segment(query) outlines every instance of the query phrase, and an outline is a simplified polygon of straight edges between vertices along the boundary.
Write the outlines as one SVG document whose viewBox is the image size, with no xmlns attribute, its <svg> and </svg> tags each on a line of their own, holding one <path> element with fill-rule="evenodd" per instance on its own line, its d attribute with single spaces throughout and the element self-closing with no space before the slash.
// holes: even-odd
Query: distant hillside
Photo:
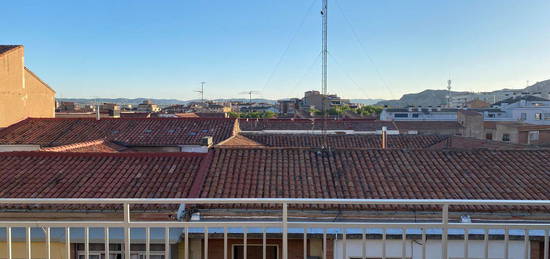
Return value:
<svg viewBox="0 0 550 259">
<path fill-rule="evenodd" d="M 382 101 L 384 101 L 384 99 L 350 99 L 351 104 L 352 103 L 356 103 L 366 105 L 372 105 Z"/>
<path fill-rule="evenodd" d="M 58 100 L 63 101 L 73 102 L 85 104 L 105 103 L 128 104 L 136 105 L 141 103 L 145 100 L 150 100 L 154 103 L 162 106 L 174 104 L 185 104 L 189 102 L 176 99 L 165 99 L 143 98 L 135 98 L 131 99 L 125 98 L 96 98 L 98 99 L 92 98 L 57 98 Z"/>
<path fill-rule="evenodd" d="M 390 107 L 405 107 L 410 105 L 415 106 L 432 106 L 445 105 L 448 92 L 447 90 L 425 90 L 419 93 L 407 94 L 402 96 L 399 100 L 391 100 L 381 101 L 375 104 L 378 105 L 386 105 Z M 463 94 L 467 92 L 454 92 L 453 90 L 452 94 Z"/>
<path fill-rule="evenodd" d="M 525 88 L 526 91 L 531 92 L 550 92 L 550 80 L 546 80 L 544 81 L 538 82 L 533 85 L 530 86 Z"/>
</svg>

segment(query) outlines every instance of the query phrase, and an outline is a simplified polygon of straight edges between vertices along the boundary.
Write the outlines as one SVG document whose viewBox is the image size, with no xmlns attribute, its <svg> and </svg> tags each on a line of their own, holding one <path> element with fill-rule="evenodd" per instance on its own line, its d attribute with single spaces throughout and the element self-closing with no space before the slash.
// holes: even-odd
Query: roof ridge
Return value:
<svg viewBox="0 0 550 259">
<path fill-rule="evenodd" d="M 116 153 L 94 152 L 52 152 L 30 151 L 17 151 L 13 152 L 0 152 L 0 157 L 9 156 L 22 156 L 35 157 L 48 156 L 71 157 L 149 157 L 153 158 L 160 157 L 203 157 L 207 155 L 204 153 L 182 152 L 130 152 Z"/>
</svg>

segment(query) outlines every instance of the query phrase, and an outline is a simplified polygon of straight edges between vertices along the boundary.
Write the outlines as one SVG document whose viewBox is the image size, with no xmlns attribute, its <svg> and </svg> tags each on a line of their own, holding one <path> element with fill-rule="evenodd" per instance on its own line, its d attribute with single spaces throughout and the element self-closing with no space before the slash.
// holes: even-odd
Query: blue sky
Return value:
<svg viewBox="0 0 550 259">
<path fill-rule="evenodd" d="M 11 22 L 0 23 L 0 44 L 25 44 L 25 64 L 56 90 L 58 97 L 141 97 L 191 99 L 200 97 L 196 92 L 202 80 L 207 82 L 205 92 L 206 98 L 247 97 L 239 92 L 250 90 L 260 91 L 258 97 L 271 98 L 298 97 L 305 91 L 320 88 L 321 0 L 193 0 L 158 1 L 121 0 L 59 1 L 20 0 L 2 3 L 2 20 Z M 402 94 L 429 89 L 444 89 L 447 78 L 452 77 L 455 90 L 484 91 L 525 86 L 527 80 L 534 82 L 550 78 L 550 0 L 452 0 L 329 0 L 329 92 L 349 98 L 399 98 Z"/>
</svg>

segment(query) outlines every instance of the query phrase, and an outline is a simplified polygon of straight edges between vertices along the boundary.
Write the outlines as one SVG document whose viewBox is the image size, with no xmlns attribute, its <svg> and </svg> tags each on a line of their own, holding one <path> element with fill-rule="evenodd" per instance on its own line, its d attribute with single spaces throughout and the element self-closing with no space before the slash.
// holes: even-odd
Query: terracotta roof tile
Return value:
<svg viewBox="0 0 550 259">
<path fill-rule="evenodd" d="M 324 125 L 324 119 L 239 119 L 240 130 L 247 131 L 278 130 L 321 130 Z M 388 130 L 395 130 L 396 128 L 393 122 L 389 121 L 383 121 L 363 119 L 342 119 L 338 120 L 328 119 L 326 121 L 327 130 L 343 130 L 366 131 L 372 131 L 381 130 L 383 126 L 386 126 Z"/>
<path fill-rule="evenodd" d="M 224 148 L 213 150 L 214 154 L 201 194 L 203 198 L 358 198 L 385 199 L 498 199 L 541 200 L 550 200 L 550 151 L 490 151 L 486 150 L 464 151 L 375 149 L 365 150 L 340 150 L 324 151 L 317 149 L 291 149 L 287 148 L 239 149 Z"/>
<path fill-rule="evenodd" d="M 456 121 L 395 121 L 395 124 L 399 130 L 421 130 L 438 128 L 439 129 L 460 129 L 462 126 Z"/>
<path fill-rule="evenodd" d="M 5 198 L 182 198 L 187 197 L 197 170 L 206 155 L 193 153 L 72 153 L 50 152 L 9 152 L 0 154 L 0 197 Z"/>
<path fill-rule="evenodd" d="M 102 152 L 106 153 L 129 152 L 128 148 L 108 141 L 102 140 L 96 140 L 94 141 L 89 141 L 59 146 L 46 148 L 41 149 L 41 151 L 56 152 Z"/>
<path fill-rule="evenodd" d="M 270 147 L 322 147 L 324 143 L 324 139 L 323 135 L 315 134 L 272 134 L 240 133 L 241 138 L 247 138 L 249 142 L 243 141 L 234 141 L 221 143 L 222 146 L 246 146 L 248 142 L 253 146 L 258 146 L 262 145 Z M 339 135 L 331 134 L 326 137 L 328 147 L 337 148 L 381 148 L 381 135 L 361 134 L 351 134 Z M 415 149 L 427 148 L 432 146 L 445 140 L 447 136 L 432 135 L 428 136 L 412 135 L 388 135 L 388 148 Z"/>
<path fill-rule="evenodd" d="M 65 145 L 100 139 L 104 139 L 130 146 L 188 145 L 199 145 L 203 137 L 212 135 L 214 143 L 218 143 L 234 135 L 236 127 L 234 119 L 177 118 L 136 118 L 118 119 L 106 118 L 101 120 L 82 118 L 47 119 L 29 118 L 0 131 L 0 144 L 36 144 L 45 147 Z"/>
<path fill-rule="evenodd" d="M 22 47 L 22 45 L 0 45 L 0 54 L 2 54 L 3 53 L 19 47 Z"/>
</svg>

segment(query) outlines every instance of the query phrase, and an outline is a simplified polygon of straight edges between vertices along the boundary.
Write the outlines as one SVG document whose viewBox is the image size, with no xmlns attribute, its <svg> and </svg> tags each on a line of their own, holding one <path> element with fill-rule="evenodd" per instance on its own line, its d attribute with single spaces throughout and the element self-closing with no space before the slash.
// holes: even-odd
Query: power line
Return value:
<svg viewBox="0 0 550 259">
<path fill-rule="evenodd" d="M 269 85 L 272 80 L 275 73 L 278 69 L 283 60 L 287 53 L 290 48 L 290 47 L 295 40 L 298 34 L 301 30 L 314 5 L 317 0 L 312 0 L 312 1 L 308 9 L 302 19 L 299 26 L 298 26 L 296 31 L 295 31 L 283 52 L 279 58 L 274 68 L 270 73 L 264 85 L 263 86 L 261 91 L 264 91 L 266 86 Z"/>
<path fill-rule="evenodd" d="M 382 75 L 377 65 L 372 58 L 368 53 L 365 48 L 364 45 L 358 36 L 358 35 L 351 21 L 347 16 L 340 5 L 338 0 L 335 0 L 337 6 L 340 12 L 348 24 L 352 32 L 353 37 L 354 37 L 363 53 L 368 59 L 374 67 L 375 71 L 377 74 L 380 80 L 384 86 L 389 92 L 392 99 L 394 99 L 395 98 L 393 92 Z"/>
</svg>

